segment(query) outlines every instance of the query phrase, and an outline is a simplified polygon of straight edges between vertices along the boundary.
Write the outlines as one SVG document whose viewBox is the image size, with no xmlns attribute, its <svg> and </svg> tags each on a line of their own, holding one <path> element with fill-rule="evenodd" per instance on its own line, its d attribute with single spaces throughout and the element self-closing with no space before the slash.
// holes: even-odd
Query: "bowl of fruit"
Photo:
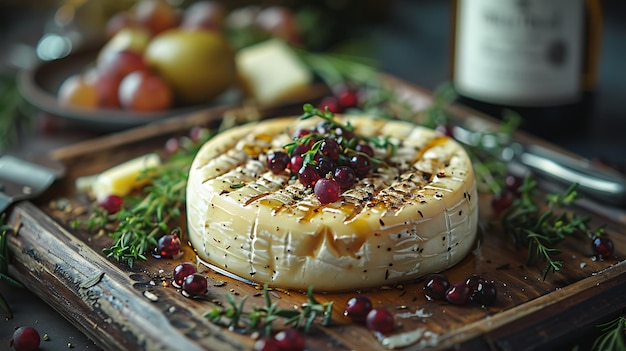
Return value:
<svg viewBox="0 0 626 351">
<path fill-rule="evenodd" d="M 217 7 L 199 7 L 191 7 L 184 10 L 173 8 L 164 1 L 142 0 L 129 10 L 115 14 L 108 20 L 104 43 L 95 43 L 92 48 L 84 46 L 63 58 L 51 61 L 44 61 L 32 69 L 23 71 L 20 76 L 19 85 L 24 98 L 37 107 L 50 113 L 99 128 L 118 129 L 149 123 L 155 120 L 184 114 L 208 107 L 238 102 L 241 97 L 235 60 L 235 53 L 226 37 L 220 29 L 223 10 Z"/>
</svg>

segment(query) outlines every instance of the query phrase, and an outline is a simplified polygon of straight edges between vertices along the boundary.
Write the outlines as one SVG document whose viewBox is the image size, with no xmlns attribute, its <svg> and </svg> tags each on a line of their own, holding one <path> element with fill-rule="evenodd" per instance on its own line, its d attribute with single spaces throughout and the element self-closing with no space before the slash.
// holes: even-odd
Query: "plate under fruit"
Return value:
<svg viewBox="0 0 626 351">
<path fill-rule="evenodd" d="M 117 131 L 146 124 L 166 118 L 183 115 L 196 111 L 212 107 L 239 103 L 241 99 L 240 91 L 235 88 L 228 90 L 210 103 L 174 108 L 157 112 L 138 112 L 119 109 L 94 109 L 68 108 L 60 105 L 57 99 L 57 91 L 64 80 L 71 75 L 84 71 L 95 62 L 99 49 L 89 49 L 75 52 L 59 60 L 41 62 L 31 69 L 21 71 L 18 78 L 18 84 L 21 94 L 29 103 L 42 110 L 69 120 L 76 125 L 85 128 L 101 131 Z"/>
</svg>

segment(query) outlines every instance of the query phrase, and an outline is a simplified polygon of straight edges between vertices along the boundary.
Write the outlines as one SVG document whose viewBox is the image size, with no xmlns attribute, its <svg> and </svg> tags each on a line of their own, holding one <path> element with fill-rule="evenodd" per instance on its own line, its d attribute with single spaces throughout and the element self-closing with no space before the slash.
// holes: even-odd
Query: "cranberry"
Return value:
<svg viewBox="0 0 626 351">
<path fill-rule="evenodd" d="M 294 139 L 298 139 L 310 134 L 311 134 L 311 130 L 302 128 L 301 128 L 297 130 L 296 130 L 293 136 Z"/>
<path fill-rule="evenodd" d="M 356 181 L 356 175 L 353 170 L 353 169 L 347 166 L 340 166 L 335 170 L 334 177 L 335 179 L 341 189 L 347 189 L 351 187 Z"/>
<path fill-rule="evenodd" d="M 429 300 L 446 300 L 446 292 L 450 286 L 448 279 L 444 276 L 440 274 L 431 274 L 427 279 L 424 287 L 425 295 Z"/>
<path fill-rule="evenodd" d="M 494 216 L 498 217 L 507 209 L 511 206 L 514 197 L 512 193 L 508 191 L 506 191 L 493 195 L 491 202 L 491 206 L 493 210 Z"/>
<path fill-rule="evenodd" d="M 381 308 L 374 308 L 367 314 L 366 319 L 366 325 L 369 330 L 383 333 L 387 333 L 391 332 L 395 330 L 395 324 L 393 315 L 385 309 Z"/>
<path fill-rule="evenodd" d="M 314 190 L 315 195 L 319 201 L 323 204 L 333 203 L 339 199 L 339 194 L 340 188 L 337 182 L 334 179 L 322 178 L 317 181 L 315 185 Z"/>
<path fill-rule="evenodd" d="M 276 341 L 272 338 L 261 338 L 256 341 L 253 346 L 253 351 L 282 351 L 282 350 L 278 345 Z"/>
<path fill-rule="evenodd" d="M 279 174 L 285 171 L 290 162 L 290 157 L 286 152 L 280 151 L 275 151 L 269 153 L 267 157 L 268 168 L 271 172 L 275 174 Z"/>
<path fill-rule="evenodd" d="M 120 211 L 122 207 L 123 203 L 123 199 L 119 196 L 115 195 L 110 195 L 98 203 L 98 206 L 102 208 L 107 212 L 110 214 L 114 214 Z"/>
<path fill-rule="evenodd" d="M 289 168 L 292 172 L 296 173 L 297 172 L 302 168 L 303 164 L 303 157 L 300 155 L 292 155 L 290 159 Z"/>
<path fill-rule="evenodd" d="M 366 176 L 370 172 L 371 166 L 369 158 L 365 156 L 361 155 L 354 155 L 350 160 L 350 166 L 354 171 L 358 178 L 362 178 Z"/>
<path fill-rule="evenodd" d="M 447 124 L 442 124 L 444 125 L 440 125 L 436 126 L 435 131 L 439 133 L 444 136 L 451 137 L 453 136 L 453 128 L 452 126 Z"/>
<path fill-rule="evenodd" d="M 318 159 L 317 163 L 316 170 L 319 176 L 323 178 L 324 177 L 329 174 L 333 175 L 337 166 L 335 162 L 327 157 L 322 156 Z"/>
<path fill-rule="evenodd" d="M 339 145 L 336 139 L 334 138 L 325 138 L 327 139 L 323 140 L 321 145 L 320 146 L 320 150 L 322 154 L 326 156 L 332 160 L 336 160 L 339 158 L 340 150 Z"/>
<path fill-rule="evenodd" d="M 470 300 L 471 294 L 472 296 L 472 291 L 470 287 L 465 284 L 465 282 L 459 282 L 452 284 L 446 292 L 446 300 L 452 304 L 461 305 L 467 304 Z"/>
<path fill-rule="evenodd" d="M 179 264 L 175 267 L 173 274 L 173 280 L 172 285 L 177 288 L 182 288 L 183 282 L 186 277 L 193 274 L 197 272 L 196 266 L 192 263 L 188 262 L 183 263 Z"/>
<path fill-rule="evenodd" d="M 339 137 L 338 143 L 342 145 L 344 141 L 347 142 L 355 138 L 355 136 L 354 132 L 346 130 L 346 129 L 340 127 L 336 127 L 334 131 L 335 136 Z"/>
<path fill-rule="evenodd" d="M 323 111 L 327 109 L 331 112 L 334 113 L 339 113 L 343 112 L 343 109 L 339 101 L 336 97 L 332 96 L 328 96 L 323 98 L 319 106 L 319 109 Z"/>
<path fill-rule="evenodd" d="M 475 302 L 485 306 L 489 306 L 493 304 L 497 297 L 497 290 L 494 283 L 489 281 L 483 281 L 479 282 L 474 292 L 471 296 L 471 300 Z"/>
<path fill-rule="evenodd" d="M 203 276 L 197 273 L 195 273 L 184 278 L 182 285 L 182 294 L 186 297 L 191 297 L 200 296 L 206 294 L 208 290 L 208 284 L 207 279 Z"/>
<path fill-rule="evenodd" d="M 178 151 L 179 151 L 181 147 L 181 143 L 179 139 L 177 138 L 170 138 L 166 141 L 165 146 L 165 151 L 170 155 L 174 154 Z"/>
<path fill-rule="evenodd" d="M 354 322 L 362 323 L 366 321 L 366 317 L 372 308 L 372 304 L 370 299 L 366 296 L 362 295 L 358 295 L 358 296 L 351 298 L 347 303 L 343 314 Z"/>
<path fill-rule="evenodd" d="M 468 277 L 465 283 L 471 290 L 473 294 L 478 291 L 479 287 L 479 285 L 485 282 L 485 280 L 480 276 L 475 274 L 469 277 Z"/>
<path fill-rule="evenodd" d="M 11 339 L 10 344 L 16 351 L 33 351 L 38 350 L 40 343 L 40 336 L 37 330 L 30 326 L 22 326 L 15 330 Z"/>
<path fill-rule="evenodd" d="M 309 151 L 314 143 L 312 139 L 297 145 L 292 151 L 291 150 L 290 156 L 299 156 Z"/>
<path fill-rule="evenodd" d="M 518 196 L 520 193 L 520 188 L 523 184 L 523 179 L 512 175 L 510 175 L 505 178 L 505 185 L 507 190 L 512 194 Z"/>
<path fill-rule="evenodd" d="M 612 240 L 607 237 L 601 236 L 603 237 L 597 237 L 593 240 L 592 245 L 595 253 L 602 259 L 607 259 L 613 256 L 614 248 L 614 244 Z"/>
<path fill-rule="evenodd" d="M 370 146 L 366 144 L 357 144 L 355 147 L 355 151 L 363 153 L 370 157 L 373 157 L 374 155 L 374 151 L 371 146 Z"/>
<path fill-rule="evenodd" d="M 310 187 L 314 185 L 320 178 L 314 165 L 310 164 L 306 164 L 308 165 L 302 167 L 298 172 L 298 178 L 302 184 L 306 187 Z"/>
<path fill-rule="evenodd" d="M 190 129 L 189 136 L 189 138 L 194 142 L 198 142 L 204 138 L 207 135 L 208 131 L 205 127 L 195 126 Z"/>
<path fill-rule="evenodd" d="M 286 329 L 279 332 L 274 336 L 274 340 L 276 344 L 281 351 L 301 351 L 305 349 L 305 339 L 302 333 L 296 329 L 290 328 L 291 329 Z"/>
<path fill-rule="evenodd" d="M 358 100 L 357 92 L 346 87 L 343 87 L 337 91 L 336 95 L 340 105 L 345 108 L 348 108 L 357 106 Z"/>
<path fill-rule="evenodd" d="M 178 235 L 174 233 L 175 234 L 167 234 L 163 236 L 158 240 L 158 244 L 156 248 L 153 256 L 157 258 L 162 258 L 164 257 L 171 258 L 179 256 L 181 253 L 181 243 Z"/>
</svg>

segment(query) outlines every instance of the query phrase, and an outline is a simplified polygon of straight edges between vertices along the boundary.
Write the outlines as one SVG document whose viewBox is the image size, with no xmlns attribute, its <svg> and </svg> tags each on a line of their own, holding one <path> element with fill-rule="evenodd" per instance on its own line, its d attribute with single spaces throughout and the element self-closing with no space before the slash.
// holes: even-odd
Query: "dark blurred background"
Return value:
<svg viewBox="0 0 626 351">
<path fill-rule="evenodd" d="M 432 90 L 449 80 L 449 63 L 451 0 L 426 0 L 358 1 L 354 0 L 296 1 L 246 1 L 240 0 L 223 2 L 230 8 L 253 4 L 265 6 L 271 4 L 283 4 L 296 8 L 313 7 L 326 18 L 319 27 L 318 34 L 326 38 L 325 45 L 338 45 L 350 41 L 358 43 L 360 53 L 371 57 L 378 63 L 380 70 Z M 626 11 L 625 2 L 618 0 L 603 0 L 602 4 L 603 10 L 603 34 L 601 46 L 600 75 L 589 126 L 582 133 L 545 136 L 549 141 L 588 158 L 603 160 L 622 168 L 626 162 L 626 138 L 622 137 L 626 130 L 626 113 L 621 100 L 626 97 L 626 70 L 623 66 L 626 61 L 626 23 L 622 18 Z M 83 41 L 96 40 L 108 16 L 133 4 L 132 0 L 108 1 L 35 1 L 3 0 L 0 6 L 0 71 L 33 64 L 30 60 L 19 54 L 35 46 L 43 33 L 60 30 L 55 23 L 63 22 L 63 14 L 57 11 L 54 21 L 52 15 L 59 5 L 74 4 L 82 11 L 80 18 L 90 19 L 71 24 L 81 29 L 84 35 Z M 183 7 L 191 0 L 178 0 Z"/>
</svg>

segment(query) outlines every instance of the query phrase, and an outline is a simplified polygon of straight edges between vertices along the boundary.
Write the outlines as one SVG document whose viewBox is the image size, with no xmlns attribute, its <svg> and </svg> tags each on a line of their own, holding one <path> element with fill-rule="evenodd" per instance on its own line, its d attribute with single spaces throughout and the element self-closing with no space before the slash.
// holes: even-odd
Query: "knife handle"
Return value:
<svg viewBox="0 0 626 351">
<path fill-rule="evenodd" d="M 524 151 L 519 154 L 519 160 L 528 167 L 535 173 L 567 185 L 574 183 L 578 184 L 577 190 L 589 196 L 602 201 L 608 204 L 620 206 L 626 206 L 626 177 L 618 172 L 594 166 L 589 161 L 582 159 L 578 159 L 559 153 L 537 145 L 530 145 L 525 147 Z"/>
</svg>

